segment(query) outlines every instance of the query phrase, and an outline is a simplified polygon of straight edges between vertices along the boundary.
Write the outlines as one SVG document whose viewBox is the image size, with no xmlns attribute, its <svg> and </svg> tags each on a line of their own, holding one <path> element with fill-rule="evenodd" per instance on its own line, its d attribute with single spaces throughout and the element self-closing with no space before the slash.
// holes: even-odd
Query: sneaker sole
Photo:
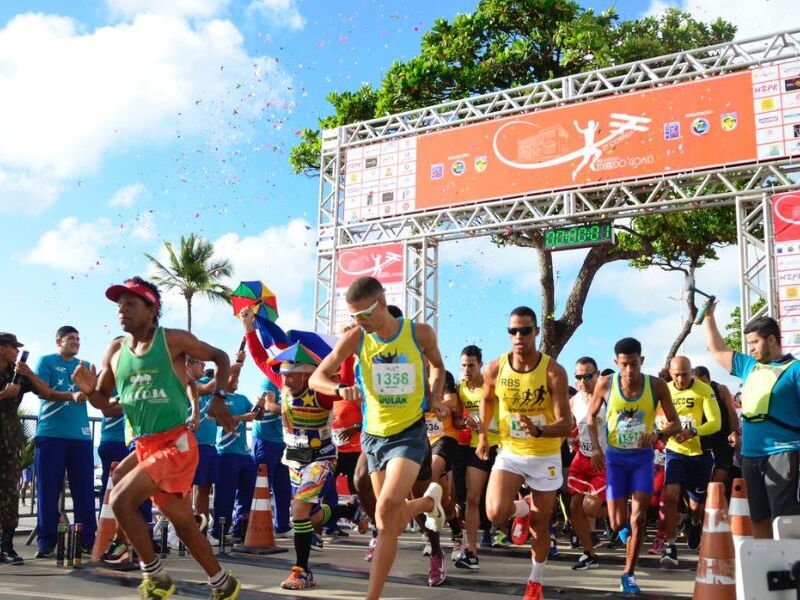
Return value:
<svg viewBox="0 0 800 600">
<path fill-rule="evenodd" d="M 663 567 L 676 568 L 679 564 L 679 560 L 667 559 L 662 558 L 661 560 L 660 558 L 660 565 Z"/>
</svg>

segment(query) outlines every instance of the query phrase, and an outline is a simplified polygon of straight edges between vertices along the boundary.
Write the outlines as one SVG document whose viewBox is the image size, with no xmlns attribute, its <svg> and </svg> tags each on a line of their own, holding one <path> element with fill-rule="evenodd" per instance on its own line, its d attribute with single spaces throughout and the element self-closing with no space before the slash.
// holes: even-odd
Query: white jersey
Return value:
<svg viewBox="0 0 800 600">
<path fill-rule="evenodd" d="M 591 396 L 579 391 L 570 400 L 573 415 L 578 428 L 579 438 L 579 452 L 585 456 L 591 457 L 593 449 L 592 441 L 588 429 L 588 418 Z M 602 449 L 605 451 L 607 444 L 607 437 L 606 426 L 604 420 L 604 410 L 601 410 L 595 419 L 597 426 L 599 441 Z"/>
</svg>

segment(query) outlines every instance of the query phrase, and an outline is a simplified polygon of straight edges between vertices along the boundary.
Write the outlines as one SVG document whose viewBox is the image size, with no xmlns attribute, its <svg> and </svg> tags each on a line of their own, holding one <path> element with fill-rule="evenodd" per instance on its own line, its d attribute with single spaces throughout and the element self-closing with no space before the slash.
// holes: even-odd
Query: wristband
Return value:
<svg viewBox="0 0 800 600">
<path fill-rule="evenodd" d="M 341 390 L 350 386 L 346 385 L 348 384 L 340 383 L 337 387 L 335 391 L 335 395 L 340 398 L 342 398 L 341 394 Z"/>
<path fill-rule="evenodd" d="M 225 390 L 220 389 L 213 391 L 213 396 L 218 397 L 220 397 L 227 400 L 228 394 Z"/>
</svg>

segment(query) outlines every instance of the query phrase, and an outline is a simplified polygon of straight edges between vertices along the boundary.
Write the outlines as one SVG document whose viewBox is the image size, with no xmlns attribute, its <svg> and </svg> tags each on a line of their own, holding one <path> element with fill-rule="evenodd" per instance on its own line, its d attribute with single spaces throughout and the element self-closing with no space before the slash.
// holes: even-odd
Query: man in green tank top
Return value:
<svg viewBox="0 0 800 600">
<path fill-rule="evenodd" d="M 99 374 L 94 365 L 90 367 L 83 363 L 74 371 L 73 380 L 94 407 L 100 410 L 108 409 L 115 387 L 136 438 L 136 452 L 125 458 L 116 469 L 110 504 L 120 527 L 140 556 L 143 581 L 139 588 L 142 598 L 162 600 L 173 595 L 175 586 L 154 551 L 146 524 L 137 507 L 149 497 L 153 498 L 208 576 L 212 600 L 235 600 L 242 585 L 218 563 L 207 540 L 198 529 L 192 513 L 190 491 L 198 459 L 197 445 L 194 435 L 186 426 L 188 410 L 186 356 L 217 363 L 217 382 L 227 382 L 230 368 L 228 357 L 224 352 L 201 341 L 187 331 L 161 328 L 158 323 L 161 304 L 160 293 L 154 285 L 137 276 L 107 290 L 105 296 L 117 303 L 120 323 L 127 336 L 115 339 L 105 353 Z M 227 432 L 235 431 L 233 419 L 225 404 L 225 392 L 217 389 L 208 412 Z"/>
</svg>

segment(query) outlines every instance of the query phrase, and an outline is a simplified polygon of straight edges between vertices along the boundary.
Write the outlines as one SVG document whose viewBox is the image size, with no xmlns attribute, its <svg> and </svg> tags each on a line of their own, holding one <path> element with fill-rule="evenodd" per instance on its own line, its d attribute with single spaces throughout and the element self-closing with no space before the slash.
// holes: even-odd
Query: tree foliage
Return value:
<svg viewBox="0 0 800 600">
<path fill-rule="evenodd" d="M 741 333 L 741 309 L 737 306 L 731 311 L 730 320 L 725 326 L 725 335 L 723 339 L 728 347 L 732 350 L 742 352 L 744 349 Z M 766 301 L 762 297 L 751 306 L 751 314 L 754 314 L 766 305 Z"/>
<path fill-rule="evenodd" d="M 164 245 L 168 253 L 169 262 L 165 265 L 149 254 L 144 254 L 156 268 L 156 273 L 152 280 L 166 289 L 176 289 L 184 296 L 187 306 L 187 329 L 191 332 L 192 322 L 192 305 L 193 297 L 198 294 L 218 302 L 230 302 L 232 290 L 218 281 L 232 275 L 232 266 L 228 260 L 213 260 L 214 248 L 212 243 L 192 234 L 187 238 L 181 237 L 177 254 L 171 242 L 164 241 Z"/>
</svg>

